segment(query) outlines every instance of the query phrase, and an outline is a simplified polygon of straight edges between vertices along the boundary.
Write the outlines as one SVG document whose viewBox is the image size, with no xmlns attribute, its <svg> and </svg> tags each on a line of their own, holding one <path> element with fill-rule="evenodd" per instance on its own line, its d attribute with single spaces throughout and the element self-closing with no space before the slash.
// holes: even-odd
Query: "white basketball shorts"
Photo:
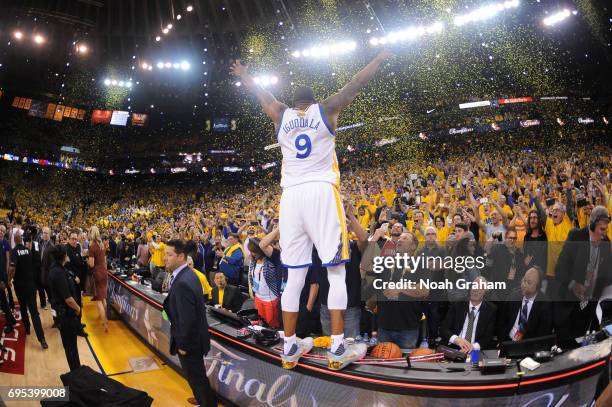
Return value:
<svg viewBox="0 0 612 407">
<path fill-rule="evenodd" d="M 283 189 L 280 205 L 279 225 L 280 231 L 281 260 L 286 267 L 293 268 L 310 266 L 312 262 L 312 248 L 314 244 L 324 267 L 346 263 L 350 258 L 346 219 L 340 195 L 336 187 L 330 183 L 324 182 L 309 182 L 288 187 Z"/>
</svg>

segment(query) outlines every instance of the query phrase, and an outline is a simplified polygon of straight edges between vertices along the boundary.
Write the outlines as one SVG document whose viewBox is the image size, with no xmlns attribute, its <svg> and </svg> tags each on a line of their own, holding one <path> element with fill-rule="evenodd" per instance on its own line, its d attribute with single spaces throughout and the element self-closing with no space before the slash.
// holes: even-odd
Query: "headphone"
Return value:
<svg viewBox="0 0 612 407">
<path fill-rule="evenodd" d="M 606 214 L 602 213 L 594 218 L 589 224 L 589 227 L 590 231 L 594 232 L 596 227 L 597 223 L 603 220 L 610 222 L 611 220 L 610 216 Z"/>
</svg>

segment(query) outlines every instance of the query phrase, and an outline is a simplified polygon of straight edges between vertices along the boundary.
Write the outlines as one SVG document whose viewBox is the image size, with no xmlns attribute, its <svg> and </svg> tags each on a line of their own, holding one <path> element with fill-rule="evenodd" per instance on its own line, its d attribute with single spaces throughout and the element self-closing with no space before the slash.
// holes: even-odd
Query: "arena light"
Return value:
<svg viewBox="0 0 612 407">
<path fill-rule="evenodd" d="M 170 62 L 165 62 L 164 67 L 167 68 L 168 68 L 172 67 L 172 63 Z"/>
<path fill-rule="evenodd" d="M 189 12 L 193 11 L 193 7 L 194 6 L 190 5 L 186 7 L 186 11 Z"/>
<path fill-rule="evenodd" d="M 431 35 L 443 31 L 445 25 L 441 22 L 436 22 L 427 26 L 420 26 L 410 27 L 404 30 L 393 32 L 383 37 L 374 37 L 370 39 L 370 44 L 374 46 L 389 44 L 394 44 L 400 42 L 408 41 L 420 38 L 426 35 Z"/>
<path fill-rule="evenodd" d="M 571 14 L 569 10 L 565 9 L 561 11 L 553 14 L 543 20 L 543 24 L 547 26 L 552 26 L 568 18 Z"/>
<path fill-rule="evenodd" d="M 144 62 L 143 62 L 141 66 L 143 68 L 141 69 L 148 70 L 148 66 L 149 67 L 148 63 Z"/>
<path fill-rule="evenodd" d="M 164 63 L 161 61 L 160 60 L 157 64 L 157 68 L 159 69 L 163 69 L 164 67 Z"/>
<path fill-rule="evenodd" d="M 162 31 L 163 34 L 167 34 L 169 33 L 169 29 L 168 28 L 164 28 Z"/>
<path fill-rule="evenodd" d="M 23 37 L 23 33 L 20 31 L 16 31 L 13 33 L 13 37 L 18 40 L 21 40 Z"/>
<path fill-rule="evenodd" d="M 268 87 L 266 86 L 274 85 L 278 83 L 278 79 L 279 78 L 274 75 L 262 75 L 264 76 L 260 76 L 254 77 L 254 82 L 259 85 L 263 87 Z"/>
<path fill-rule="evenodd" d="M 457 26 L 461 26 L 467 23 L 486 20 L 491 18 L 495 16 L 499 13 L 505 10 L 515 8 L 520 4 L 518 0 L 512 0 L 501 3 L 493 4 L 479 8 L 469 13 L 455 17 L 454 20 L 454 24 Z"/>
<path fill-rule="evenodd" d="M 176 18 L 177 20 L 181 20 L 182 16 L 181 14 L 177 14 Z"/>
<path fill-rule="evenodd" d="M 171 24 L 168 24 L 166 28 L 169 30 L 173 28 L 173 24 L 169 23 Z"/>
<path fill-rule="evenodd" d="M 130 89 L 133 87 L 133 83 L 131 79 L 131 78 L 127 80 L 121 79 L 109 78 L 105 78 L 103 82 L 105 86 L 110 87 L 110 86 L 122 88 L 126 88 Z"/>
<path fill-rule="evenodd" d="M 186 71 L 190 69 L 190 63 L 186 61 L 181 61 L 180 66 L 181 69 L 185 71 Z"/>
<path fill-rule="evenodd" d="M 34 42 L 39 45 L 44 43 L 45 42 L 45 38 L 41 35 L 38 34 L 34 36 Z"/>
<path fill-rule="evenodd" d="M 84 44 L 77 44 L 76 49 L 77 53 L 84 54 L 86 54 L 88 51 L 88 47 Z"/>
<path fill-rule="evenodd" d="M 157 42 L 161 41 L 161 36 L 156 36 L 155 39 L 156 43 Z"/>
<path fill-rule="evenodd" d="M 305 57 L 320 58 L 324 58 L 332 56 L 340 55 L 349 53 L 353 51 L 357 48 L 356 42 L 352 41 L 341 41 L 343 42 L 338 42 L 327 45 L 322 44 L 318 45 L 312 47 L 301 51 L 297 50 L 294 51 L 290 54 L 295 58 Z"/>
</svg>

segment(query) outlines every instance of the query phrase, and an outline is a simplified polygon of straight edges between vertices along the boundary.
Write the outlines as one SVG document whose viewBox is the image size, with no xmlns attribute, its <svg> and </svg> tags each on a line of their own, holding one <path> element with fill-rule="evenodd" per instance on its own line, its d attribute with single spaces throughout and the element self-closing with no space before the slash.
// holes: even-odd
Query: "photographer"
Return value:
<svg viewBox="0 0 612 407">
<path fill-rule="evenodd" d="M 525 268 L 524 261 L 524 255 L 516 245 L 517 239 L 517 232 L 513 227 L 509 227 L 505 234 L 505 239 L 497 232 L 486 242 L 485 249 L 487 252 L 487 256 L 485 276 L 490 282 L 506 282 L 506 290 L 491 291 L 489 298 L 493 301 L 503 301 L 507 293 L 518 287 L 523 276 Z"/>
</svg>

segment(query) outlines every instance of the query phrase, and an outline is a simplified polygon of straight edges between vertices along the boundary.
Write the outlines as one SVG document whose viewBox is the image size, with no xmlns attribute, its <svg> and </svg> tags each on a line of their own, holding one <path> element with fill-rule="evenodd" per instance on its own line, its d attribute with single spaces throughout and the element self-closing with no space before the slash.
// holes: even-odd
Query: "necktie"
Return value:
<svg viewBox="0 0 612 407">
<path fill-rule="evenodd" d="M 468 322 L 467 329 L 465 334 L 465 338 L 468 342 L 472 343 L 472 334 L 475 317 L 475 307 L 472 307 L 468 317 Z"/>
<path fill-rule="evenodd" d="M 525 333 L 526 325 L 528 318 L 528 300 L 526 299 L 520 313 L 519 320 L 519 328 L 520 332 Z"/>
</svg>

